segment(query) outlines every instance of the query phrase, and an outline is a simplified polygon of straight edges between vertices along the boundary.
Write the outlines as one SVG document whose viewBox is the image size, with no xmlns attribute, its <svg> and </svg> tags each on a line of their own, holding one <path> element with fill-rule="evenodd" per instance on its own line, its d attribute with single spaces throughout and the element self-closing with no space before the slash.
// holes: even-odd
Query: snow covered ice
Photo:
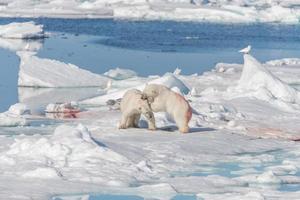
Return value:
<svg viewBox="0 0 300 200">
<path fill-rule="evenodd" d="M 109 77 L 117 80 L 121 80 L 131 78 L 137 76 L 136 72 L 135 72 L 131 70 L 127 69 L 115 68 L 117 69 L 112 69 L 104 73 L 104 75 L 105 75 Z"/>
<path fill-rule="evenodd" d="M 0 16 L 5 17 L 50 17 L 73 18 L 106 18 L 152 20 L 160 20 L 199 21 L 235 23 L 253 23 L 257 22 L 298 24 L 300 15 L 299 0 L 255 0 L 251 1 L 245 0 L 192 0 L 153 0 L 149 1 L 145 0 L 136 0 L 132 1 L 126 0 L 100 0 L 90 1 L 86 0 L 80 1 L 73 0 L 67 1 L 59 1 L 55 0 L 47 1 L 43 1 L 25 0 L 27 1 L 13 0 L 9 1 L 5 0 L 0 0 Z"/>
<path fill-rule="evenodd" d="M 72 64 L 69 64 L 54 60 L 47 59 L 43 58 L 39 58 L 31 53 L 26 51 L 27 52 L 18 52 L 21 61 L 19 73 L 18 86 L 35 87 L 48 87 L 50 88 L 57 87 L 105 87 L 109 79 L 105 77 L 100 75 L 94 74 L 86 70 L 84 70 Z M 77 78 L 80 77 L 80 79 Z"/>
<path fill-rule="evenodd" d="M 49 199 L 56 193 L 62 199 L 68 198 L 63 195 L 71 195 L 76 192 L 78 199 L 90 193 L 116 193 L 122 195 L 136 195 L 144 198 L 171 199 L 178 194 L 191 193 L 202 199 L 297 199 L 300 191 L 290 192 L 283 190 L 284 186 L 299 184 L 299 158 L 300 147 L 298 143 L 293 141 L 299 139 L 299 120 L 297 107 L 298 101 L 295 95 L 298 91 L 290 86 L 299 74 L 298 63 L 293 59 L 278 61 L 271 61 L 263 64 L 247 53 L 244 57 L 244 65 L 220 63 L 213 70 L 200 75 L 167 74 L 161 77 L 140 77 L 136 75 L 120 80 L 114 79 L 110 87 L 97 97 L 88 99 L 80 103 L 85 109 L 78 114 L 78 118 L 58 123 L 46 128 L 50 135 L 41 135 L 40 131 L 44 126 L 32 129 L 31 135 L 21 135 L 10 138 L 1 138 L 2 147 L 0 153 L 1 166 L 0 171 L 3 174 L 0 179 L 0 198 L 19 199 L 30 198 Z M 160 83 L 179 91 L 187 97 L 195 111 L 190 124 L 192 132 L 184 136 L 173 128 L 174 123 L 165 115 L 155 114 L 159 130 L 154 133 L 145 129 L 118 130 L 116 126 L 120 119 L 120 111 L 108 109 L 104 100 L 119 98 L 128 88 L 142 88 L 148 82 Z M 27 106 L 23 104 L 13 105 L 9 112 L 19 116 L 25 114 L 31 116 L 30 122 L 37 122 L 41 119 L 29 114 Z M 30 103 L 42 98 L 43 93 L 36 95 L 30 93 L 27 95 L 23 94 L 22 101 Z M 295 110 L 289 110 L 279 104 L 270 104 L 273 99 L 284 102 L 288 105 L 295 106 Z M 262 87 L 272 98 L 261 98 L 254 92 Z M 45 60 L 30 54 L 29 59 Z M 24 187 L 29 180 L 35 183 Z M 274 84 L 269 85 L 264 81 L 267 79 Z M 57 62 L 47 59 L 50 65 Z M 280 89 L 273 90 L 277 83 Z M 82 76 L 87 72 L 79 70 Z M 251 85 L 244 85 L 247 80 Z M 92 104 L 98 105 L 90 107 L 86 106 Z"/>
<path fill-rule="evenodd" d="M 270 61 L 263 63 L 250 54 L 244 54 L 244 64 L 230 63 L 217 63 L 215 68 L 202 74 L 183 75 L 184 69 L 177 68 L 173 73 L 141 77 L 134 71 L 121 68 L 112 69 L 103 74 L 96 74 L 74 65 L 53 59 L 40 57 L 36 52 L 41 46 L 38 40 L 31 41 L 1 38 L 0 46 L 16 53 L 20 58 L 20 66 L 18 81 L 18 93 L 19 103 L 13 105 L 5 112 L 0 114 L 0 199 L 91 199 L 94 195 L 103 194 L 133 195 L 146 199 L 170 199 L 187 194 L 199 199 L 215 200 L 222 199 L 268 200 L 279 199 L 300 199 L 300 149 L 299 138 L 300 111 L 299 90 L 293 86 L 299 82 L 300 74 L 300 65 L 299 58 L 289 58 Z M 155 113 L 158 130 L 154 132 L 144 128 L 145 120 L 140 121 L 141 129 L 117 130 L 121 114 L 119 110 L 110 108 L 106 102 L 110 100 L 116 101 L 129 89 L 136 88 L 142 90 L 147 83 L 155 83 L 162 84 L 185 96 L 193 108 L 193 117 L 190 122 L 191 132 L 184 135 L 179 133 L 173 121 L 163 113 Z M 36 5 L 36 15 L 47 9 L 49 2 L 57 15 L 58 10 L 69 8 L 65 13 L 74 15 L 83 9 L 95 11 L 99 8 L 112 6 L 116 9 L 133 9 L 138 5 L 136 16 L 140 15 L 139 10 L 149 11 L 150 17 L 157 17 L 156 9 L 145 6 L 145 1 L 128 1 L 122 5 L 112 1 L 110 6 L 98 1 L 79 2 L 75 1 L 44 1 Z M 231 1 L 230 5 L 226 5 L 220 1 L 209 2 L 205 8 L 196 8 L 184 1 L 175 2 L 183 8 L 171 8 L 179 12 L 196 9 L 212 10 L 217 13 L 231 12 L 223 8 L 227 6 L 243 5 L 245 1 Z M 7 1 L 0 6 L 4 14 L 9 15 L 11 9 L 24 8 L 33 2 L 29 1 Z M 61 117 L 48 117 L 47 112 L 58 113 L 68 111 L 76 111 L 75 118 Z M 281 2 L 277 5 L 266 2 L 260 6 L 272 9 L 275 5 L 290 10 L 291 0 L 290 4 Z M 257 13 L 256 8 L 250 6 L 241 11 L 246 12 L 248 8 Z M 18 11 L 26 16 L 26 8 Z M 156 5 L 162 1 L 149 1 Z M 194 1 L 196 5 L 202 6 L 200 1 Z M 127 10 L 118 10 L 122 14 Z"/>
<path fill-rule="evenodd" d="M 238 84 L 238 88 L 244 90 L 250 90 L 262 93 L 263 96 L 270 96 L 270 98 L 275 98 L 285 102 L 291 103 L 300 104 L 300 92 L 295 89 L 282 81 L 276 77 L 264 67 L 254 58 L 250 55 L 244 54 L 244 66 L 242 74 Z M 259 95 L 258 98 L 261 98 Z"/>
<path fill-rule="evenodd" d="M 4 112 L 5 113 L 0 113 L 0 127 L 2 126 L 6 127 L 21 126 L 25 126 L 29 124 L 27 119 L 23 116 L 30 113 L 30 111 L 25 104 L 18 103 L 16 104 L 11 106 L 8 111 Z"/>
<path fill-rule="evenodd" d="M 0 25 L 0 37 L 4 38 L 17 39 L 34 39 L 41 38 L 45 37 L 45 36 L 42 25 L 37 25 L 32 21 L 28 22 L 18 23 L 16 22 L 5 25 Z"/>
</svg>

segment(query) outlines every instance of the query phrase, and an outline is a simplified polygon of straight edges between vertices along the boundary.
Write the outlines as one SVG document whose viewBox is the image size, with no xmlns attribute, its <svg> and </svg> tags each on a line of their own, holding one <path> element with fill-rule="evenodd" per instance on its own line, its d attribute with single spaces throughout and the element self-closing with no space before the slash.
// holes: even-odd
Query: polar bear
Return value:
<svg viewBox="0 0 300 200">
<path fill-rule="evenodd" d="M 189 128 L 188 124 L 192 116 L 192 110 L 187 100 L 181 95 L 171 90 L 167 87 L 163 85 L 157 84 L 147 84 L 144 89 L 143 92 L 143 98 L 148 99 L 151 105 L 150 105 L 153 112 L 166 112 L 173 118 L 176 123 L 178 127 L 180 132 L 185 133 L 189 132 Z"/>
<path fill-rule="evenodd" d="M 122 113 L 121 123 L 120 121 L 119 129 L 125 129 L 130 127 L 134 127 L 138 128 L 138 124 L 141 114 L 143 114 L 147 120 L 148 124 L 148 129 L 153 130 L 157 129 L 156 128 L 154 115 L 150 107 L 150 105 L 147 99 L 141 97 L 143 96 L 141 90 L 131 89 L 126 92 L 123 97 L 120 104 L 120 109 Z"/>
</svg>

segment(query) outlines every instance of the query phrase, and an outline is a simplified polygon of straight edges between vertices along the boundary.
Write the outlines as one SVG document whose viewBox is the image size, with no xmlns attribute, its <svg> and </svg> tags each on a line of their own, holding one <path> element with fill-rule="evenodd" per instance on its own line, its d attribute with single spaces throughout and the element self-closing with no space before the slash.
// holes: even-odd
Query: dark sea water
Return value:
<svg viewBox="0 0 300 200">
<path fill-rule="evenodd" d="M 177 67 L 181 68 L 183 74 L 202 73 L 214 67 L 217 62 L 242 63 L 242 56 L 237 51 L 251 43 L 253 47 L 253 54 L 261 61 L 290 57 L 300 57 L 300 25 L 279 25 L 253 24 L 243 25 L 182 22 L 158 21 L 119 21 L 108 19 L 49 19 L 45 18 L 37 19 L 1 18 L 0 24 L 32 20 L 44 25 L 44 30 L 51 33 L 50 37 L 38 41 L 42 46 L 36 56 L 72 63 L 96 73 L 103 73 L 109 69 L 119 67 L 132 69 L 142 76 L 161 74 L 172 71 Z M 0 42 L 0 112 L 5 111 L 12 104 L 18 102 L 17 83 L 19 61 L 18 57 L 14 51 L 2 48 Z"/>
</svg>

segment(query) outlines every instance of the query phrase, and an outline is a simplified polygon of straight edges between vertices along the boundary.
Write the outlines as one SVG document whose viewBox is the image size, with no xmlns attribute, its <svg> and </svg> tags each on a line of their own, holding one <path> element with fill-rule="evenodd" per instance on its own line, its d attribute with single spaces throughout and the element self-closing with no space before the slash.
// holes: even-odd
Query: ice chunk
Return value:
<svg viewBox="0 0 300 200">
<path fill-rule="evenodd" d="M 15 115 L 19 115 L 30 114 L 30 110 L 27 106 L 27 105 L 22 103 L 18 103 L 16 104 L 15 104 L 11 106 L 10 107 L 8 111 L 10 113 Z"/>
<path fill-rule="evenodd" d="M 122 80 L 134 77 L 138 76 L 137 75 L 137 73 L 135 71 L 127 69 L 115 68 L 117 69 L 112 69 L 104 73 L 104 75 L 105 75 L 111 78 L 118 80 Z"/>
<path fill-rule="evenodd" d="M 24 38 L 29 39 L 33 39 L 45 37 L 45 35 L 43 29 L 43 25 L 36 25 L 35 22 L 31 21 L 27 22 L 22 22 L 24 23 L 15 22 L 5 25 L 0 25 L 0 37 L 7 38 L 22 39 Z"/>
<path fill-rule="evenodd" d="M 277 176 L 276 177 L 272 171 L 268 171 L 266 172 L 265 172 L 262 174 L 258 176 L 257 177 L 257 182 L 263 184 L 267 184 L 265 183 L 272 184 L 277 184 L 281 183 L 280 177 L 279 179 Z"/>
<path fill-rule="evenodd" d="M 19 55 L 21 60 L 20 65 L 18 82 L 18 86 L 35 87 L 91 87 L 96 86 L 105 87 L 109 79 L 100 75 L 94 74 L 86 70 L 82 69 L 72 64 L 69 64 L 54 60 L 49 59 L 39 58 L 27 52 L 18 52 L 17 54 Z"/>
<path fill-rule="evenodd" d="M 180 93 L 184 94 L 188 94 L 190 90 L 185 84 L 183 81 L 182 81 L 177 77 L 173 74 L 172 73 L 168 73 L 166 74 L 160 78 L 158 78 L 148 82 L 148 84 L 160 84 L 164 85 L 169 88 L 177 87 L 180 91 Z"/>
<path fill-rule="evenodd" d="M 70 0 L 66 2 L 61 0 L 44 1 L 24 0 L 22 1 L 18 0 L 2 1 L 0 16 L 21 17 L 41 17 L 84 18 L 88 17 L 93 18 L 99 18 L 108 17 L 115 18 L 138 19 L 165 20 L 190 21 L 205 21 L 214 22 L 237 23 L 253 23 L 257 22 L 280 23 L 299 23 L 299 1 L 297 0 L 210 0 L 120 0 L 96 0 L 90 1 L 84 0 L 80 1 Z"/>
<path fill-rule="evenodd" d="M 188 94 L 190 90 L 182 81 L 173 74 L 172 73 L 168 73 L 163 76 L 159 78 L 157 78 L 148 82 L 148 84 L 161 84 L 166 86 L 169 88 L 176 88 L 177 91 L 182 94 Z M 89 99 L 82 101 L 83 104 L 106 104 L 106 102 L 113 99 L 114 100 L 122 98 L 124 94 L 127 90 L 135 88 L 136 89 L 143 90 L 146 84 L 142 85 L 128 88 L 116 91 L 117 92 L 108 93 L 108 94 Z"/>
<path fill-rule="evenodd" d="M 0 113 L 0 126 L 10 127 L 19 126 L 25 126 L 29 124 L 27 120 L 23 117 L 22 116 L 18 116 L 8 113 L 10 112 L 6 112 L 4 113 Z"/>
<path fill-rule="evenodd" d="M 275 76 L 252 56 L 248 54 L 244 54 L 244 66 L 241 77 L 238 84 L 237 89 L 247 91 L 256 91 L 256 97 L 260 99 L 260 98 L 265 100 L 270 98 L 274 98 L 288 103 L 295 103 L 300 104 L 300 92 L 295 89 L 279 79 L 279 78 Z"/>
<path fill-rule="evenodd" d="M 3 113 L 0 113 L 0 126 L 10 127 L 19 126 L 25 126 L 29 124 L 25 117 L 21 115 L 30 114 L 30 110 L 28 109 L 27 105 L 20 103 L 18 103 L 11 106 L 10 106 L 9 110 Z"/>
</svg>

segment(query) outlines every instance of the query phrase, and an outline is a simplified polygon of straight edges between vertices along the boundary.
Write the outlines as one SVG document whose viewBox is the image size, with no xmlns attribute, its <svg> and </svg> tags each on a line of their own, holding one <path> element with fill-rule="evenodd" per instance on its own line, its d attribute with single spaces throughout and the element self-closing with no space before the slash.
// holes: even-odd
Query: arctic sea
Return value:
<svg viewBox="0 0 300 200">
<path fill-rule="evenodd" d="M 157 75 L 162 75 L 167 72 L 171 72 L 180 67 L 183 74 L 202 73 L 213 68 L 217 62 L 236 63 L 242 63 L 242 57 L 238 50 L 250 44 L 253 48 L 252 54 L 262 62 L 270 60 L 291 57 L 300 57 L 300 25 L 254 24 L 221 24 L 186 22 L 156 21 L 127 21 L 107 19 L 56 19 L 44 18 L 34 19 L 12 18 L 0 18 L 0 24 L 6 24 L 14 22 L 34 21 L 38 24 L 43 24 L 45 30 L 50 36 L 39 41 L 43 47 L 37 51 L 37 56 L 71 63 L 95 73 L 103 73 L 112 68 L 120 67 L 135 70 L 140 76 Z M 0 112 L 7 110 L 10 105 L 18 102 L 18 92 L 17 83 L 19 63 L 19 59 L 15 52 L 4 48 L 0 46 L 0 90 L 1 94 L 0 103 Z"/>
</svg>

